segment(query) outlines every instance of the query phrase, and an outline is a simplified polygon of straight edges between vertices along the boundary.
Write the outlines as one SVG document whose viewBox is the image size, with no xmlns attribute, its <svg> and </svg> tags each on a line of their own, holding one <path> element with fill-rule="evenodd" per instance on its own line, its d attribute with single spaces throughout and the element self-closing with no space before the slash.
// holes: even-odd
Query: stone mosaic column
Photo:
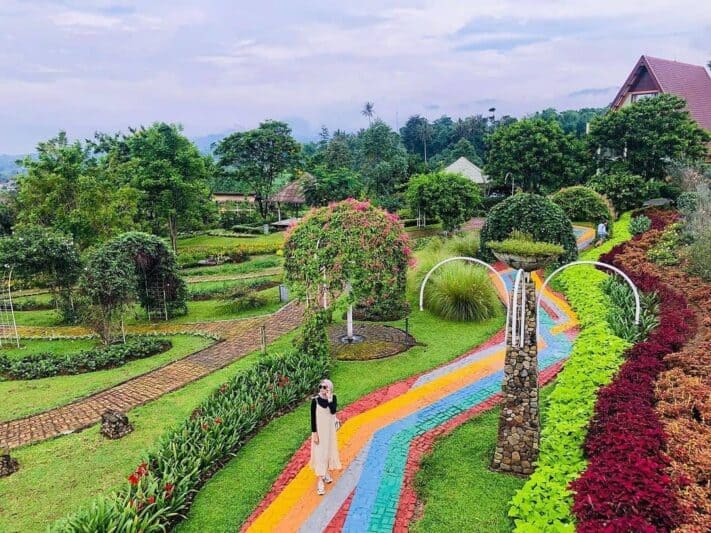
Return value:
<svg viewBox="0 0 711 533">
<path fill-rule="evenodd" d="M 526 314 L 525 325 L 519 322 L 518 328 L 525 327 L 524 345 L 520 348 L 518 340 L 512 347 L 512 332 L 509 328 L 502 389 L 504 395 L 499 424 L 497 444 L 492 464 L 492 469 L 526 476 L 534 471 L 533 463 L 537 458 L 539 450 L 540 426 L 536 328 L 536 294 L 534 285 L 530 280 L 530 276 L 527 272 L 525 276 L 526 284 Z M 516 313 L 517 318 L 521 316 L 520 295 L 516 310 L 511 306 L 512 313 Z"/>
</svg>

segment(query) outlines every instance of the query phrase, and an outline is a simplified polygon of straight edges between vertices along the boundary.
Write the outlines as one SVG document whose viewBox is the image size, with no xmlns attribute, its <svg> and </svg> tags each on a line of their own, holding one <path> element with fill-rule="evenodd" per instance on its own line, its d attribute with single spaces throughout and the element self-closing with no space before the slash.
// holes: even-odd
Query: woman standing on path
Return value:
<svg viewBox="0 0 711 533">
<path fill-rule="evenodd" d="M 329 470 L 342 469 L 338 453 L 336 432 L 338 421 L 335 415 L 337 408 L 337 399 L 333 392 L 333 384 L 329 379 L 325 379 L 320 382 L 318 395 L 313 398 L 311 404 L 311 426 L 312 436 L 310 465 L 318 478 L 317 493 L 322 496 L 325 492 L 324 483 L 331 483 L 332 479 L 329 474 Z"/>
</svg>

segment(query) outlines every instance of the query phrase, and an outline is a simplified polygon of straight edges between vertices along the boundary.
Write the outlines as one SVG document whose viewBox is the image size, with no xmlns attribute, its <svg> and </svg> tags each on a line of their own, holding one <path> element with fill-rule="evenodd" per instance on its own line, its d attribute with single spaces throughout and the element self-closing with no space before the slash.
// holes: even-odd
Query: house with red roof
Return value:
<svg viewBox="0 0 711 533">
<path fill-rule="evenodd" d="M 711 78 L 707 70 L 704 66 L 695 65 L 642 55 L 616 96 L 611 105 L 612 110 L 616 110 L 644 98 L 652 97 L 658 94 L 673 94 L 686 100 L 688 109 L 692 118 L 703 128 L 711 133 Z"/>
</svg>

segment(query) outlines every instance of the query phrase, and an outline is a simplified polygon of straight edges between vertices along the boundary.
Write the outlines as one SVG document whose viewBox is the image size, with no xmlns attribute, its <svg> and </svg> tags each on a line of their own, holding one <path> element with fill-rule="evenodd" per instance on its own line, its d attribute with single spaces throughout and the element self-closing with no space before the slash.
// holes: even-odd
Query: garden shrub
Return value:
<svg viewBox="0 0 711 533">
<path fill-rule="evenodd" d="M 242 295 L 237 296 L 229 300 L 225 300 L 220 306 L 220 310 L 224 312 L 237 313 L 244 311 L 262 308 L 267 304 L 267 299 L 263 296 L 254 291 L 250 291 Z"/>
<path fill-rule="evenodd" d="M 602 195 L 609 198 L 617 212 L 627 211 L 641 206 L 643 202 L 649 198 L 648 182 L 642 177 L 623 171 L 613 171 L 609 173 L 599 174 L 595 176 L 588 182 L 588 186 Z"/>
<path fill-rule="evenodd" d="M 610 225 L 614 219 L 614 213 L 609 201 L 599 193 L 589 187 L 581 186 L 574 186 L 561 189 L 549 197 L 549 198 L 563 209 L 567 217 L 572 221 L 590 222 L 597 223 L 601 220 L 603 220 Z"/>
<path fill-rule="evenodd" d="M 647 231 L 651 228 L 651 220 L 644 215 L 638 215 L 630 220 L 629 231 L 634 235 L 638 235 L 643 233 Z"/>
<path fill-rule="evenodd" d="M 688 251 L 689 265 L 689 272 L 694 275 L 698 276 L 706 282 L 711 282 L 711 227 L 703 231 L 699 232 L 694 241 L 689 247 Z"/>
<path fill-rule="evenodd" d="M 559 277 L 565 289 L 566 296 L 576 312 L 581 328 L 569 358 L 559 375 L 545 411 L 546 420 L 541 432 L 540 451 L 536 469 L 524 486 L 513 497 L 509 514 L 514 519 L 517 532 L 547 531 L 572 531 L 574 522 L 572 513 L 573 495 L 567 485 L 584 470 L 586 464 L 583 448 L 588 423 L 592 414 L 597 392 L 602 385 L 609 383 L 622 362 L 622 352 L 630 344 L 615 335 L 606 320 L 610 301 L 602 289 L 602 283 L 609 278 L 607 274 L 589 267 L 573 267 L 560 273 Z M 605 244 L 611 246 L 631 237 L 627 231 L 630 214 L 624 214 L 615 225 L 615 236 Z M 598 248 L 583 252 L 581 259 L 595 260 L 599 252 Z"/>
<path fill-rule="evenodd" d="M 332 295 L 343 294 L 349 284 L 348 301 L 355 304 L 355 311 L 359 317 L 370 320 L 394 320 L 404 317 L 410 310 L 405 296 L 407 269 L 411 251 L 408 244 L 408 237 L 399 221 L 398 217 L 364 202 L 349 199 L 330 206 L 313 210 L 288 232 L 284 248 L 285 280 L 290 283 L 298 295 L 313 303 L 324 288 Z"/>
<path fill-rule="evenodd" d="M 682 242 L 681 237 L 681 231 L 684 226 L 680 223 L 674 223 L 664 230 L 660 239 L 653 247 L 648 250 L 647 254 L 648 258 L 657 264 L 667 266 L 679 264 L 679 259 L 677 255 L 677 250 L 680 246 Z"/>
<path fill-rule="evenodd" d="M 406 190 L 406 197 L 412 211 L 415 212 L 420 211 L 428 218 L 436 218 L 441 220 L 445 231 L 450 232 L 455 230 L 476 214 L 477 209 L 481 204 L 481 192 L 478 186 L 469 179 L 460 174 L 443 172 L 437 172 L 428 174 L 418 174 L 411 177 Z"/>
<path fill-rule="evenodd" d="M 11 358 L 6 355 L 0 355 L 0 373 L 9 379 L 22 380 L 29 380 L 49 377 L 59 375 L 72 375 L 121 366 L 132 360 L 146 358 L 168 350 L 172 347 L 172 342 L 166 339 L 143 338 L 129 340 L 124 344 L 116 344 L 79 352 L 66 354 L 38 353 L 19 358 Z"/>
<path fill-rule="evenodd" d="M 258 235 L 263 234 L 263 226 L 256 226 L 238 225 L 234 225 L 230 228 L 234 233 L 241 234 L 245 234 Z"/>
<path fill-rule="evenodd" d="M 563 263 L 572 261 L 577 258 L 577 248 L 575 235 L 570 221 L 561 207 L 544 197 L 526 193 L 518 193 L 492 208 L 481 231 L 481 258 L 492 262 L 494 258 L 487 244 L 491 241 L 500 241 L 507 238 L 513 230 L 517 230 L 530 233 L 534 240 L 563 245 L 565 251 L 559 260 Z"/>
<path fill-rule="evenodd" d="M 161 437 L 153 450 L 145 453 L 143 461 L 129 477 L 126 486 L 111 496 L 101 497 L 85 508 L 55 523 L 50 530 L 59 532 L 74 531 L 163 531 L 171 529 L 186 513 L 195 492 L 214 471 L 216 467 L 233 455 L 256 429 L 286 409 L 294 406 L 304 398 L 328 372 L 328 357 L 304 357 L 303 353 L 296 350 L 281 356 L 268 356 L 261 359 L 253 366 L 235 376 L 216 390 L 194 410 L 190 418 Z"/>
<path fill-rule="evenodd" d="M 682 192 L 676 200 L 676 205 L 678 209 L 684 216 L 688 216 L 695 212 L 699 204 L 700 200 L 700 194 L 697 192 Z"/>
<path fill-rule="evenodd" d="M 500 315 L 502 311 L 502 305 L 499 299 L 498 294 L 488 274 L 488 270 L 459 261 L 444 264 L 432 274 L 425 288 L 424 298 L 426 308 L 435 315 L 447 320 L 466 321 L 481 321 Z"/>
</svg>

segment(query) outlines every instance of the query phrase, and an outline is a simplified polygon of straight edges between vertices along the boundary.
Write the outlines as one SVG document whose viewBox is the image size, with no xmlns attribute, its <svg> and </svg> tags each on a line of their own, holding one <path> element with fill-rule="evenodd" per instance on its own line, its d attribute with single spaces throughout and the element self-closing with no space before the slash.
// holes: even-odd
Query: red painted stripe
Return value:
<svg viewBox="0 0 711 533">
<path fill-rule="evenodd" d="M 431 451 L 436 440 L 442 436 L 448 435 L 458 427 L 475 416 L 496 406 L 502 400 L 502 394 L 498 393 L 490 398 L 455 417 L 443 424 L 418 437 L 412 441 L 406 464 L 404 478 L 393 531 L 398 533 L 407 532 L 414 515 L 417 504 L 417 495 L 413 485 L 416 474 L 419 470 L 423 456 Z M 543 385 L 553 380 L 563 366 L 564 361 L 560 361 L 541 372 L 539 376 L 539 384 Z"/>
<path fill-rule="evenodd" d="M 266 495 L 242 526 L 240 530 L 245 531 L 256 519 L 276 498 L 281 491 L 293 480 L 300 470 L 308 464 L 310 457 L 310 441 L 308 438 L 297 451 L 276 480 Z M 382 403 L 390 400 L 407 392 L 421 376 L 433 370 L 429 369 L 406 379 L 381 388 L 362 397 L 349 405 L 339 412 L 338 418 L 343 422 Z M 477 352 L 503 342 L 505 332 L 501 330 L 485 342 L 453 360 L 449 361 L 441 366 L 445 366 Z"/>
</svg>

